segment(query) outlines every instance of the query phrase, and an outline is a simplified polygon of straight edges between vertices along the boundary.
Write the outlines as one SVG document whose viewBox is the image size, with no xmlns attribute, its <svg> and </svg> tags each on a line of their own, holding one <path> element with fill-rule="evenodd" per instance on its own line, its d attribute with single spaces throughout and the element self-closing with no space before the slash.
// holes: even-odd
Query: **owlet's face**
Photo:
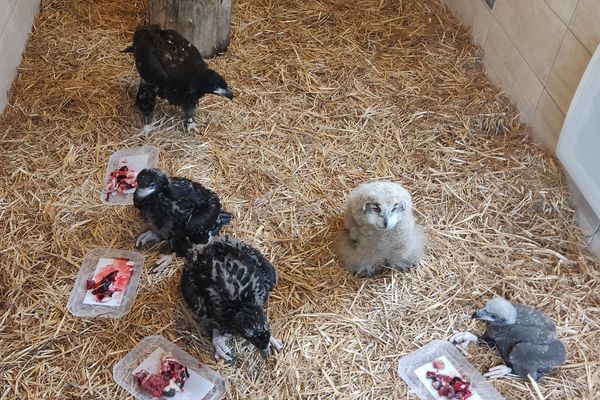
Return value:
<svg viewBox="0 0 600 400">
<path fill-rule="evenodd" d="M 366 202 L 363 206 L 363 212 L 368 223 L 382 230 L 386 230 L 394 228 L 402 216 L 402 214 L 405 210 L 405 204 L 401 201 L 391 203 L 383 202 Z"/>
</svg>

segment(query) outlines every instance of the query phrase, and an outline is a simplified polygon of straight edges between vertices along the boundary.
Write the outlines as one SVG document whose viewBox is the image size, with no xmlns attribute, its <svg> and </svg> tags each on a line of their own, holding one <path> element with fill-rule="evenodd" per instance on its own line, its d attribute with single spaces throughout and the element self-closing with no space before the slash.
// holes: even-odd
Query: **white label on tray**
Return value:
<svg viewBox="0 0 600 400">
<path fill-rule="evenodd" d="M 205 379 L 192 370 L 188 368 L 189 377 L 186 381 L 181 392 L 176 392 L 176 394 L 168 399 L 181 400 L 201 400 L 214 388 L 214 384 Z M 145 370 L 153 374 L 157 374 L 160 372 L 161 356 L 166 351 L 159 347 L 146 358 L 138 367 L 133 370 L 132 375 L 133 375 L 142 370 Z"/>
<path fill-rule="evenodd" d="M 100 258 L 98 262 L 92 278 L 96 283 L 100 283 L 104 277 L 113 271 L 118 271 L 115 280 L 109 288 L 113 291 L 112 295 L 104 297 L 100 302 L 97 296 L 92 293 L 94 289 L 87 290 L 83 303 L 91 305 L 97 305 L 117 307 L 121 304 L 125 289 L 131 278 L 134 262 L 123 258 Z"/>
<path fill-rule="evenodd" d="M 441 374 L 453 377 L 461 377 L 461 375 L 445 356 L 441 356 L 431 360 L 431 361 L 414 370 L 414 372 L 427 389 L 435 399 L 446 399 L 446 396 L 440 396 L 437 391 L 432 385 L 432 379 L 426 377 L 427 371 L 436 371 Z M 444 364 L 444 369 L 436 370 L 431 363 L 435 360 L 441 360 Z M 467 400 L 482 400 L 482 398 L 471 388 L 472 396 Z M 468 377 L 465 376 L 464 379 L 470 382 Z"/>
</svg>

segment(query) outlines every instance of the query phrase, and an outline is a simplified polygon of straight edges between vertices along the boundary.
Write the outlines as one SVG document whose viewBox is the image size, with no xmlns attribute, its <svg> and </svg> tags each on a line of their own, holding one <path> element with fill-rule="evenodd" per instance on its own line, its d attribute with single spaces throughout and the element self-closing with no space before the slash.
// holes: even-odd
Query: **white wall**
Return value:
<svg viewBox="0 0 600 400">
<path fill-rule="evenodd" d="M 494 10 L 490 11 L 483 0 L 444 0 L 447 5 L 461 20 L 464 24 L 472 28 L 473 39 L 484 49 L 484 65 L 491 80 L 503 89 L 519 109 L 522 121 L 532 126 L 535 136 L 554 153 L 565 116 L 580 79 L 600 40 L 600 0 L 497 0 Z"/>
<path fill-rule="evenodd" d="M 34 18 L 37 14 L 39 9 L 40 0 L 0 0 L 0 113 L 3 111 L 8 101 L 8 93 L 11 87 L 13 81 L 17 74 L 17 68 L 21 62 L 22 56 L 29 34 L 31 30 Z"/>
<path fill-rule="evenodd" d="M 473 40 L 483 48 L 483 60 L 486 72 L 492 81 L 502 88 L 519 109 L 521 120 L 530 125 L 536 138 L 551 151 L 555 152 L 564 120 L 573 96 L 587 65 L 600 41 L 600 0 L 496 0 L 495 8 L 491 11 L 483 0 L 443 0 L 448 7 L 466 26 L 470 27 Z M 577 221 L 583 232 L 586 241 L 600 258 L 600 216 L 596 215 L 576 186 L 570 182 L 572 198 L 577 210 Z"/>
</svg>

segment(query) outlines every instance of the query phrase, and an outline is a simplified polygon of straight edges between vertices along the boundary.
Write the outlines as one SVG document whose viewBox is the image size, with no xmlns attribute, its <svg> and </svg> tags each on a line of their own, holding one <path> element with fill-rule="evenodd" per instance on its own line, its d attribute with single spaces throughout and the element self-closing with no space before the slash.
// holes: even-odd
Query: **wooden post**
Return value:
<svg viewBox="0 0 600 400">
<path fill-rule="evenodd" d="M 172 29 L 178 32 L 196 46 L 204 58 L 209 58 L 227 49 L 230 38 L 230 33 L 232 6 L 232 0 L 149 0 L 147 18 L 149 23 L 160 25 L 162 29 Z"/>
</svg>

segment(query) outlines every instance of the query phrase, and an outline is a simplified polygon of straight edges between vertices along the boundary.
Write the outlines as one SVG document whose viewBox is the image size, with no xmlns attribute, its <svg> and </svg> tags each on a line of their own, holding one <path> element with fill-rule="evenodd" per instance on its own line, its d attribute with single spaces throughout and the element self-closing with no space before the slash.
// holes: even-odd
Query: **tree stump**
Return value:
<svg viewBox="0 0 600 400">
<path fill-rule="evenodd" d="M 148 22 L 152 24 L 159 24 L 162 29 L 170 29 L 175 30 L 196 46 L 204 58 L 209 58 L 227 49 L 230 39 L 231 16 L 232 10 L 232 0 L 149 0 L 147 16 Z"/>
</svg>

